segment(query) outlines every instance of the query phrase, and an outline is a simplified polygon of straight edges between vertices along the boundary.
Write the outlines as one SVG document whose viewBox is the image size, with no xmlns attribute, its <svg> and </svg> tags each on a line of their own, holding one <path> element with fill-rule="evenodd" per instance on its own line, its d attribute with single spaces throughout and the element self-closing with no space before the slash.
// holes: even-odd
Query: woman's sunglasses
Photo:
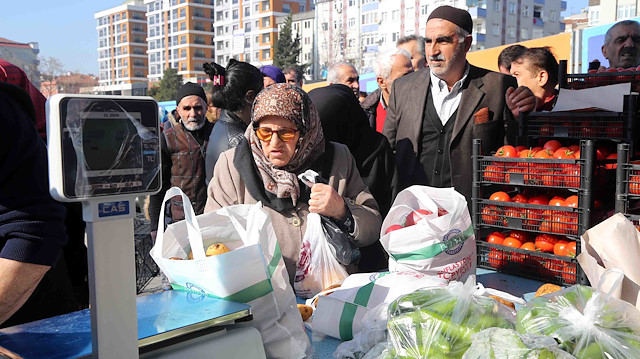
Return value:
<svg viewBox="0 0 640 359">
<path fill-rule="evenodd" d="M 286 142 L 291 141 L 295 139 L 295 135 L 298 130 L 289 128 L 284 128 L 277 130 L 273 130 L 267 127 L 259 127 L 254 130 L 259 140 L 267 142 L 271 140 L 274 132 L 275 132 L 281 141 Z"/>
</svg>

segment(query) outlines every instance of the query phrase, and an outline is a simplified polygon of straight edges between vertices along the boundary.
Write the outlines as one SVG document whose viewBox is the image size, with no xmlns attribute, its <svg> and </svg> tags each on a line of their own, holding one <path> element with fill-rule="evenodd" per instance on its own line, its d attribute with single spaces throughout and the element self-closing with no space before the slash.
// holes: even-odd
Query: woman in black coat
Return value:
<svg viewBox="0 0 640 359">
<path fill-rule="evenodd" d="M 334 84 L 313 90 L 308 93 L 320 116 L 324 133 L 325 140 L 346 144 L 355 159 L 360 175 L 377 202 L 382 216 L 386 216 L 396 195 L 397 171 L 394 156 L 386 137 L 370 127 L 365 113 L 350 88 L 341 84 Z M 359 265 L 359 271 L 373 271 L 386 268 L 387 264 L 385 252 L 378 241 L 371 246 L 362 248 L 362 259 Z"/>
</svg>

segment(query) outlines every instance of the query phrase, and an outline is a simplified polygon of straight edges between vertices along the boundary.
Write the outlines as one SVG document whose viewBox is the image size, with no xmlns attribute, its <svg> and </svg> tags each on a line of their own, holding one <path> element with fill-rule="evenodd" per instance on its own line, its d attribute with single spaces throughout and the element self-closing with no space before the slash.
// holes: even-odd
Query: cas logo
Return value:
<svg viewBox="0 0 640 359">
<path fill-rule="evenodd" d="M 99 203 L 98 208 L 98 217 L 107 217 L 114 216 L 125 215 L 129 214 L 129 201 L 119 201 L 117 202 L 109 202 Z"/>
</svg>

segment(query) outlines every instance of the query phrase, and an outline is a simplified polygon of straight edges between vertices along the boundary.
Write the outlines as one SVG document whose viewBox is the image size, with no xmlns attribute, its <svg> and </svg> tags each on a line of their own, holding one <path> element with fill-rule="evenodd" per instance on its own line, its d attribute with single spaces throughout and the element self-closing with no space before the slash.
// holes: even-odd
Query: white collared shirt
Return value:
<svg viewBox="0 0 640 359">
<path fill-rule="evenodd" d="M 452 115 L 458 108 L 462 95 L 462 86 L 468 75 L 470 67 L 467 62 L 463 77 L 453 85 L 451 91 L 449 91 L 447 83 L 436 76 L 432 71 L 430 72 L 431 84 L 431 93 L 436 111 L 443 125 L 445 125 Z"/>
<path fill-rule="evenodd" d="M 380 96 L 380 101 L 379 101 L 382 106 L 384 110 L 387 110 L 387 105 L 382 94 L 382 92 Z"/>
</svg>

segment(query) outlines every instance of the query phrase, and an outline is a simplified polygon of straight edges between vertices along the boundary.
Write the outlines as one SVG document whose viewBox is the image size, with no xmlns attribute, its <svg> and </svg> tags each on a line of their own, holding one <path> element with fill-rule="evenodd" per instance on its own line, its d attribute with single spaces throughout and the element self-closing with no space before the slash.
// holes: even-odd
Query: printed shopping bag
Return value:
<svg viewBox="0 0 640 359">
<path fill-rule="evenodd" d="M 412 186 L 399 193 L 382 225 L 380 242 L 389 255 L 389 271 L 412 270 L 449 280 L 465 281 L 468 276 L 475 273 L 477 260 L 475 238 L 472 224 L 465 198 L 452 188 L 436 188 L 424 186 Z"/>
<path fill-rule="evenodd" d="M 159 229 L 155 244 L 151 251 L 151 256 L 168 278 L 175 290 L 184 290 L 232 301 L 246 303 L 252 306 L 253 321 L 241 324 L 252 326 L 260 331 L 267 358 L 303 358 L 309 346 L 309 341 L 304 329 L 280 250 L 269 216 L 262 208 L 262 204 L 229 206 L 213 212 L 203 214 L 196 217 L 186 195 L 176 186 L 166 192 L 164 202 L 175 196 L 183 196 L 185 220 L 169 225 L 166 231 L 162 232 L 163 224 L 159 223 Z M 231 251 L 206 258 L 205 248 L 214 243 L 224 243 Z M 161 207 L 160 220 L 164 217 L 164 203 Z M 193 259 L 188 259 L 191 252 Z"/>
</svg>

